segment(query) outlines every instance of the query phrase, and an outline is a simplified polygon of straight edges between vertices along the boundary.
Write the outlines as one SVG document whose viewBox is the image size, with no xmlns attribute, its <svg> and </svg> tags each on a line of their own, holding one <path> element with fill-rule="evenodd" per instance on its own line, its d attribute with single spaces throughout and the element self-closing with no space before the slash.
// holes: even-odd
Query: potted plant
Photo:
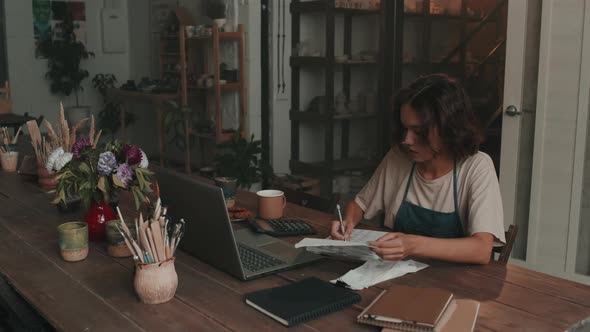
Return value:
<svg viewBox="0 0 590 332">
<path fill-rule="evenodd" d="M 222 0 L 210 0 L 206 2 L 205 11 L 207 16 L 212 19 L 215 23 L 218 29 L 221 30 L 226 22 L 226 3 Z"/>
<path fill-rule="evenodd" d="M 119 102 L 109 98 L 107 90 L 116 88 L 116 84 L 117 80 L 115 74 L 96 74 L 92 80 L 93 87 L 96 88 L 103 98 L 104 105 L 98 116 L 98 127 L 109 132 L 112 138 L 113 138 L 121 126 L 120 116 L 121 106 Z M 136 121 L 135 114 L 131 113 L 127 113 L 125 117 L 125 126 L 127 127 Z"/>
<path fill-rule="evenodd" d="M 65 15 L 63 21 L 56 26 L 59 30 L 59 36 L 54 30 L 51 37 L 39 44 L 39 50 L 41 54 L 47 58 L 47 62 L 48 70 L 45 76 L 50 82 L 50 89 L 52 93 L 68 96 L 74 93 L 76 100 L 75 106 L 66 108 L 66 117 L 70 123 L 76 123 L 84 118 L 88 118 L 90 114 L 90 106 L 81 106 L 79 100 L 79 92 L 83 90 L 82 82 L 89 76 L 89 72 L 81 67 L 81 61 L 89 58 L 95 54 L 88 51 L 83 43 L 77 40 L 74 30 L 75 27 L 71 11 Z"/>
<path fill-rule="evenodd" d="M 264 178 L 272 174 L 272 168 L 261 161 L 260 156 L 262 149 L 260 140 L 254 140 L 254 134 L 248 140 L 242 137 L 237 130 L 231 140 L 221 143 L 217 145 L 217 154 L 216 158 L 217 172 L 218 176 L 229 177 L 236 178 L 238 187 L 250 189 L 254 183 L 258 183 Z"/>
<path fill-rule="evenodd" d="M 172 109 L 164 114 L 163 125 L 167 135 L 169 138 L 169 143 L 174 145 L 181 150 L 186 149 L 185 124 L 185 117 L 188 116 L 189 123 L 189 127 L 199 133 L 214 133 L 214 123 L 206 117 L 206 112 L 194 112 L 192 108 L 188 106 L 183 106 L 175 101 L 168 101 L 167 104 Z M 194 143 L 194 136 L 190 135 L 189 140 L 191 147 Z"/>
</svg>

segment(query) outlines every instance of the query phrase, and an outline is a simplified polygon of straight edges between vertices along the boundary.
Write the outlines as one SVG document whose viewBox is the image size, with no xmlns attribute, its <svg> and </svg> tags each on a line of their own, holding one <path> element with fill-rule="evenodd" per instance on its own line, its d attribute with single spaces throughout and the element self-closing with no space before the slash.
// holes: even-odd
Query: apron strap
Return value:
<svg viewBox="0 0 590 332">
<path fill-rule="evenodd" d="M 404 194 L 403 199 L 402 201 L 406 201 L 410 186 L 413 176 L 416 164 L 415 161 L 412 165 L 411 171 L 409 176 L 408 179 Z"/>
<path fill-rule="evenodd" d="M 454 200 L 454 204 L 455 212 L 458 213 L 459 213 L 458 202 L 458 198 L 457 179 L 457 167 L 456 158 L 454 162 L 453 176 L 453 180 Z"/>
</svg>

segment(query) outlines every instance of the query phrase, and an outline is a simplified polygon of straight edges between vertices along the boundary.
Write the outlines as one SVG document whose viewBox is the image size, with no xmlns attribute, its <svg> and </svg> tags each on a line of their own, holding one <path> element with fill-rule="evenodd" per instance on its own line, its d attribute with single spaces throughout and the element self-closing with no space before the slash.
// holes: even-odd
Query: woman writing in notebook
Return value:
<svg viewBox="0 0 590 332">
<path fill-rule="evenodd" d="M 339 221 L 333 221 L 331 232 L 333 238 L 343 240 L 350 237 L 354 228 L 359 224 L 363 217 L 371 218 L 381 211 L 385 211 L 385 226 L 394 230 L 374 242 L 369 242 L 376 254 L 387 260 L 399 260 L 409 256 L 429 258 L 457 262 L 485 264 L 489 262 L 494 239 L 504 242 L 503 213 L 498 181 L 492 160 L 487 154 L 478 151 L 479 137 L 475 118 L 465 91 L 457 82 L 445 75 L 430 75 L 420 78 L 398 93 L 393 106 L 394 144 L 366 185 L 346 208 L 344 222 L 345 230 L 343 235 Z"/>
</svg>

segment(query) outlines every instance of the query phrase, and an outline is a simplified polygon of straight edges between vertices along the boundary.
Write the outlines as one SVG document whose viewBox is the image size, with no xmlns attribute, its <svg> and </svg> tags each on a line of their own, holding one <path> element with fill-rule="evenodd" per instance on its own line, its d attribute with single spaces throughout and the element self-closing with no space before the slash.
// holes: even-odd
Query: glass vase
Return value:
<svg viewBox="0 0 590 332">
<path fill-rule="evenodd" d="M 101 202 L 92 201 L 90 207 L 86 213 L 85 217 L 85 221 L 88 225 L 89 240 L 95 242 L 100 241 L 104 241 L 106 237 L 106 224 L 108 221 L 116 219 L 115 214 L 110 206 L 108 202 L 100 201 Z"/>
</svg>

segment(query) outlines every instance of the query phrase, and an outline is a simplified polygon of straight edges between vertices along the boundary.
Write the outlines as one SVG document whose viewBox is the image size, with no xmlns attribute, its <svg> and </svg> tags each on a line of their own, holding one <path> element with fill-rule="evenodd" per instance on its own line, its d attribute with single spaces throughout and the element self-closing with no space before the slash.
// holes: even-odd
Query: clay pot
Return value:
<svg viewBox="0 0 590 332">
<path fill-rule="evenodd" d="M 15 172 L 17 168 L 18 154 L 18 152 L 14 151 L 10 151 L 5 153 L 0 153 L 0 163 L 2 167 L 2 169 L 6 172 Z"/>
<path fill-rule="evenodd" d="M 141 301 L 147 304 L 156 304 L 168 302 L 174 297 L 178 283 L 178 278 L 174 266 L 175 256 L 163 262 L 144 264 L 136 264 L 136 269 L 134 281 L 135 290 Z"/>
<path fill-rule="evenodd" d="M 40 163 L 37 163 L 37 167 L 38 183 L 39 185 L 43 190 L 48 191 L 55 189 L 55 188 L 57 184 L 56 174 L 54 173 L 49 173 L 49 171 L 44 167 L 46 166 Z"/>
</svg>

